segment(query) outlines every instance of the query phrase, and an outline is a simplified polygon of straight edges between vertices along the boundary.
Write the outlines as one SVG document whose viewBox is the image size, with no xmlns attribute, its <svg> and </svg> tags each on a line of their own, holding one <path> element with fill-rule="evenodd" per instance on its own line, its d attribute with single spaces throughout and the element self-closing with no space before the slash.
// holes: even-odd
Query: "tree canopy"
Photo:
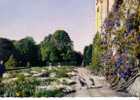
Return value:
<svg viewBox="0 0 140 100">
<path fill-rule="evenodd" d="M 7 59 L 8 61 L 9 56 L 10 56 L 15 53 L 15 49 L 13 44 L 11 40 L 6 39 L 2 38 L 0 38 L 0 60 L 6 61 Z"/>
<path fill-rule="evenodd" d="M 30 66 L 45 66 L 50 64 L 51 63 L 53 65 L 59 65 L 57 64 L 64 65 L 72 65 L 79 66 L 82 64 L 83 56 L 80 52 L 78 52 L 74 51 L 73 47 L 73 43 L 69 35 L 66 31 L 62 30 L 58 30 L 53 33 L 55 34 L 51 34 L 45 37 L 43 41 L 39 44 L 37 45 L 32 37 L 26 37 L 18 41 L 15 40 L 11 41 L 7 39 L 1 38 L 0 39 L 0 60 L 4 60 L 7 68 L 19 67 Z"/>
<path fill-rule="evenodd" d="M 92 60 L 92 45 L 88 45 L 90 46 L 86 46 L 84 49 L 83 60 L 84 66 L 90 65 Z"/>
<path fill-rule="evenodd" d="M 70 37 L 66 31 L 62 30 L 57 30 L 53 35 L 49 35 L 46 37 L 45 38 L 41 43 L 40 46 L 40 48 L 42 59 L 45 65 L 46 64 L 50 64 L 48 63 L 57 64 L 66 65 L 79 64 L 79 61 L 77 64 L 77 58 L 76 58 L 77 56 L 81 57 L 79 53 L 76 53 L 73 49 L 73 43 Z"/>
<path fill-rule="evenodd" d="M 17 51 L 18 56 L 19 55 L 18 59 L 21 64 L 25 66 L 26 65 L 28 64 L 26 63 L 31 63 L 29 64 L 34 65 L 38 62 L 39 58 L 39 53 L 37 45 L 36 46 L 35 42 L 32 37 L 27 37 L 19 41 L 16 41 L 14 44 Z"/>
</svg>

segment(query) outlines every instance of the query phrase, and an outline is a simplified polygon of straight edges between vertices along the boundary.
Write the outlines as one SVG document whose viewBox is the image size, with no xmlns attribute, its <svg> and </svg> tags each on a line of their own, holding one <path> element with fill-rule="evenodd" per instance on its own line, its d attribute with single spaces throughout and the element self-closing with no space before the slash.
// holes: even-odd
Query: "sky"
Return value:
<svg viewBox="0 0 140 100">
<path fill-rule="evenodd" d="M 8 38 L 14 40 L 19 40 L 27 36 L 32 36 L 37 43 L 40 43 L 44 38 L 46 36 L 49 34 L 53 34 L 56 30 L 65 30 L 70 36 L 74 44 L 74 48 L 76 51 L 80 51 L 82 52 L 85 46 L 91 44 L 95 33 L 95 0 L 0 0 L 0 37 L 3 37 Z"/>
</svg>

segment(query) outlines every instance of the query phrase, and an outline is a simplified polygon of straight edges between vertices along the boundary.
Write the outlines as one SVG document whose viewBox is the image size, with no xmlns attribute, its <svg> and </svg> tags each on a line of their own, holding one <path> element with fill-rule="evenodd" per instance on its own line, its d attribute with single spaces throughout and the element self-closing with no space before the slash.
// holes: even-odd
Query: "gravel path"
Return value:
<svg viewBox="0 0 140 100">
<path fill-rule="evenodd" d="M 75 86 L 76 90 L 76 92 L 71 94 L 67 95 L 67 97 L 126 97 L 130 96 L 129 94 L 122 92 L 117 92 L 111 89 L 109 85 L 109 83 L 107 83 L 104 77 L 94 76 L 91 75 L 90 71 L 85 68 L 80 68 L 76 69 L 77 71 L 77 76 L 73 77 L 74 79 L 77 83 Z M 85 79 L 87 84 L 87 85 L 83 87 L 83 85 L 82 87 L 78 78 L 79 77 L 81 77 Z M 91 89 L 91 83 L 91 82 L 89 78 L 92 77 L 94 80 L 95 84 L 93 87 L 93 84 Z M 90 88 L 86 88 L 89 87 L 90 87 Z"/>
</svg>

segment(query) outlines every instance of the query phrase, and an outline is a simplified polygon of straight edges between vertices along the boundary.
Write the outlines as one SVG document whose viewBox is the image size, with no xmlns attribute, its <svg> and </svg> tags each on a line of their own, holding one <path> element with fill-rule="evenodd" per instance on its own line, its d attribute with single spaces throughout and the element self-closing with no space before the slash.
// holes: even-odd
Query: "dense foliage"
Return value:
<svg viewBox="0 0 140 100">
<path fill-rule="evenodd" d="M 6 59 L 7 61 L 9 57 L 13 54 L 15 54 L 15 49 L 13 44 L 12 41 L 8 40 L 9 39 L 0 38 L 0 60 L 6 61 Z"/>
<path fill-rule="evenodd" d="M 58 30 L 52 35 L 50 35 L 45 38 L 44 41 L 41 42 L 40 47 L 40 48 L 42 59 L 45 64 L 49 64 L 50 63 L 54 65 L 59 65 L 57 64 L 64 65 L 81 65 L 78 63 L 81 63 L 82 59 L 81 59 L 81 55 L 80 54 L 75 52 L 73 49 L 73 44 L 67 32 L 66 32 L 62 30 Z M 79 62 L 77 58 L 79 56 L 80 56 L 79 58 L 80 60 Z"/>
<path fill-rule="evenodd" d="M 34 78 L 30 79 L 26 79 L 13 81 L 9 83 L 6 84 L 0 83 L 1 88 L 0 89 L 0 96 L 3 97 L 59 97 L 64 95 L 61 90 L 56 90 L 52 91 L 50 90 L 38 91 L 37 92 L 36 87 L 41 84 L 41 81 L 38 80 Z"/>
<path fill-rule="evenodd" d="M 84 66 L 90 65 L 92 60 L 92 45 L 88 45 L 90 46 L 86 46 L 84 49 L 83 60 Z"/>
<path fill-rule="evenodd" d="M 12 54 L 7 61 L 5 63 L 6 69 L 14 69 L 17 65 L 17 61 Z"/>
<path fill-rule="evenodd" d="M 17 51 L 18 59 L 20 65 L 25 66 L 30 66 L 31 65 L 32 66 L 37 65 L 37 64 L 39 60 L 39 49 L 37 45 L 36 46 L 35 42 L 32 37 L 27 37 L 23 39 L 14 43 L 15 47 Z"/>
<path fill-rule="evenodd" d="M 91 69 L 92 67 L 95 71 L 99 71 L 100 70 L 102 66 L 101 65 L 101 55 L 102 51 L 101 44 L 101 37 L 99 33 L 97 32 L 94 38 L 93 45 L 92 51 L 93 49 L 92 56 L 92 64 Z"/>
<path fill-rule="evenodd" d="M 57 30 L 54 34 L 46 36 L 44 40 L 39 44 L 37 45 L 32 37 L 26 37 L 18 41 L 12 41 L 7 39 L 1 38 L 0 39 L 0 60 L 4 60 L 6 68 L 11 68 L 9 69 L 16 67 L 21 67 L 28 66 L 26 67 L 35 66 L 53 65 L 71 65 L 80 66 L 82 62 L 83 58 L 82 54 L 78 52 L 74 51 L 73 47 L 73 43 L 70 37 L 66 31 L 62 30 Z"/>
</svg>

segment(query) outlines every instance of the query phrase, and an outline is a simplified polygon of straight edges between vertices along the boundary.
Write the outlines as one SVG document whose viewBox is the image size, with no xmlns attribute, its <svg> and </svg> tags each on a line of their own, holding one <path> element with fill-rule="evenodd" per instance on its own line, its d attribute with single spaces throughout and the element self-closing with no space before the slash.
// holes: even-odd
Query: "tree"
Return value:
<svg viewBox="0 0 140 100">
<path fill-rule="evenodd" d="M 97 32 L 94 38 L 93 44 L 93 48 L 92 51 L 93 49 L 92 56 L 92 68 L 96 70 L 100 70 L 101 66 L 102 68 L 101 63 L 101 56 L 102 52 L 101 43 L 101 37 L 99 33 Z"/>
<path fill-rule="evenodd" d="M 60 63 L 61 65 L 65 65 L 66 63 L 66 66 L 69 62 L 70 61 L 71 61 L 73 54 L 73 45 L 71 40 L 67 32 L 66 32 L 62 30 L 58 30 L 52 35 L 50 35 L 46 37 L 45 38 L 41 43 L 40 46 L 41 56 L 43 57 L 41 57 L 43 62 L 45 63 L 48 62 L 46 63 L 51 63 L 55 64 Z"/>
<path fill-rule="evenodd" d="M 58 64 L 60 62 L 59 51 L 57 49 L 53 49 L 50 53 L 49 57 L 49 61 L 54 65 Z"/>
<path fill-rule="evenodd" d="M 73 48 L 73 44 L 70 38 L 70 37 L 66 31 L 62 30 L 58 30 L 54 33 L 53 38 L 54 36 L 55 45 L 57 46 L 58 50 L 67 51 L 68 49 L 72 50 Z"/>
<path fill-rule="evenodd" d="M 72 56 L 73 48 L 73 44 L 71 39 L 70 38 L 70 37 L 66 31 L 62 30 L 58 30 L 53 34 L 55 45 L 56 47 L 59 52 L 60 56 L 59 54 L 60 58 L 60 61 L 61 59 L 60 63 L 64 62 L 67 63 L 69 62 Z"/>
<path fill-rule="evenodd" d="M 3 60 L 4 62 L 7 61 L 10 55 L 15 54 L 15 49 L 13 44 L 12 41 L 9 40 L 4 38 L 0 38 L 0 60 Z"/>
<path fill-rule="evenodd" d="M 39 49 L 37 45 L 36 46 L 35 42 L 32 37 L 27 37 L 23 39 L 14 43 L 17 51 L 18 51 L 19 55 L 19 58 L 18 59 L 21 64 L 22 65 L 26 66 L 28 62 L 29 64 L 30 62 L 31 67 L 32 66 L 38 65 L 37 64 L 39 61 Z"/>
<path fill-rule="evenodd" d="M 83 58 L 83 54 L 82 56 L 81 52 L 78 52 L 74 51 L 73 53 L 74 55 L 72 60 L 70 60 L 74 63 L 71 65 L 80 66 L 82 65 Z"/>
<path fill-rule="evenodd" d="M 47 63 L 51 62 L 50 59 L 50 54 L 51 56 L 54 55 L 50 52 L 54 52 L 56 49 L 56 48 L 54 44 L 54 42 L 52 38 L 53 38 L 52 35 L 49 35 L 46 37 L 45 38 L 40 44 L 40 46 L 41 58 L 44 63 L 49 62 Z"/>
<path fill-rule="evenodd" d="M 84 50 L 83 60 L 84 66 L 90 65 L 92 60 L 92 45 L 88 45 L 90 46 L 86 46 Z"/>
<path fill-rule="evenodd" d="M 12 69 L 16 67 L 17 66 L 17 62 L 13 55 L 11 55 L 8 60 L 7 60 L 5 64 L 7 70 L 8 69 Z"/>
</svg>

